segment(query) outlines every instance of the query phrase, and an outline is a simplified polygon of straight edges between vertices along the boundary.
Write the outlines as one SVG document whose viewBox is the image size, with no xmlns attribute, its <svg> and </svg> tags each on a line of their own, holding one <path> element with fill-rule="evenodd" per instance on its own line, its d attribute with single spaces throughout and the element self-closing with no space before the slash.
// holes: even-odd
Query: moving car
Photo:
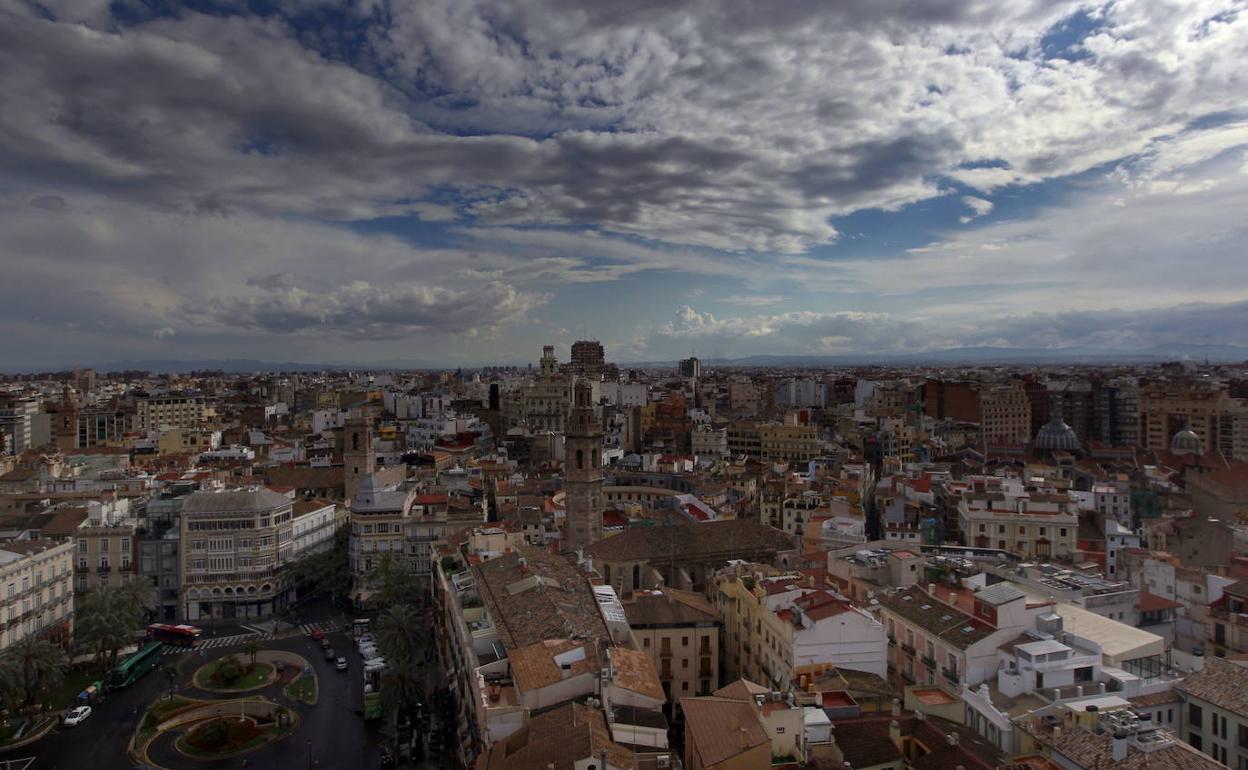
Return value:
<svg viewBox="0 0 1248 770">
<path fill-rule="evenodd" d="M 324 649 L 324 654 L 325 660 L 330 661 L 335 661 L 338 657 L 332 647 L 328 647 Z"/>
<path fill-rule="evenodd" d="M 68 727 L 76 726 L 87 719 L 92 713 L 92 708 L 89 706 L 79 706 L 70 710 L 64 718 L 63 724 Z"/>
<path fill-rule="evenodd" d="M 338 671 L 346 671 L 348 668 L 348 663 L 346 657 L 338 657 L 335 664 Z"/>
</svg>

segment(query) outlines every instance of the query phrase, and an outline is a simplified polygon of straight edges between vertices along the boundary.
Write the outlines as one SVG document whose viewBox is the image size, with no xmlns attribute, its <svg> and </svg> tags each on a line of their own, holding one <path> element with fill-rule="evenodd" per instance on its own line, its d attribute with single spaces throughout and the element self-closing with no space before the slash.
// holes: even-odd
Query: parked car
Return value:
<svg viewBox="0 0 1248 770">
<path fill-rule="evenodd" d="M 376 645 L 362 645 L 359 650 L 359 654 L 366 660 L 377 656 L 378 652 Z"/>
<path fill-rule="evenodd" d="M 362 646 L 366 644 L 370 644 L 374 642 L 374 637 L 370 634 L 362 634 L 359 636 L 354 638 L 354 643 L 358 646 Z"/>
<path fill-rule="evenodd" d="M 328 647 L 324 649 L 324 656 L 327 661 L 335 661 L 338 657 L 332 647 Z"/>
<path fill-rule="evenodd" d="M 346 657 L 338 657 L 335 664 L 338 671 L 346 671 L 348 668 L 348 663 Z"/>
<path fill-rule="evenodd" d="M 87 719 L 92 713 L 92 708 L 89 706 L 79 706 L 70 710 L 66 715 L 64 719 L 63 724 L 68 727 L 76 726 Z"/>
<path fill-rule="evenodd" d="M 328 649 L 333 645 L 330 639 L 323 637 L 320 640 L 320 644 L 323 649 Z"/>
</svg>

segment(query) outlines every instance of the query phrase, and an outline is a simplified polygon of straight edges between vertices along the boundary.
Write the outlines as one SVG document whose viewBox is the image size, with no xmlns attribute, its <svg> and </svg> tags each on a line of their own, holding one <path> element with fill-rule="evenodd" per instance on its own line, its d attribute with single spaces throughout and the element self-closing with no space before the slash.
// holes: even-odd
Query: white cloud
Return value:
<svg viewBox="0 0 1248 770">
<path fill-rule="evenodd" d="M 994 204 L 988 200 L 973 196 L 963 196 L 962 201 L 972 212 L 972 214 L 961 217 L 959 221 L 964 224 L 989 213 L 993 210 Z"/>
</svg>

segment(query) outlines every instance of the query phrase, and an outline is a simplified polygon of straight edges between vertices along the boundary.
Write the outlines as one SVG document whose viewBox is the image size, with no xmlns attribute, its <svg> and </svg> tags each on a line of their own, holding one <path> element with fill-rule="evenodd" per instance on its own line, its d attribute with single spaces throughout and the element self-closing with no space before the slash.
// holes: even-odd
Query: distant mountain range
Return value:
<svg viewBox="0 0 1248 770">
<path fill-rule="evenodd" d="M 1151 363 L 1180 360 L 1221 362 L 1248 361 L 1248 347 L 1224 345 L 1185 345 L 1181 346 L 1161 346 L 1144 350 L 1105 350 L 1074 348 L 1059 349 L 988 347 L 965 347 L 913 353 L 858 353 L 816 356 L 786 355 L 758 355 L 732 359 L 711 359 L 702 361 L 704 366 L 777 367 L 877 365 L 886 364 L 1000 364 Z M 675 365 L 674 361 L 648 365 Z"/>
<path fill-rule="evenodd" d="M 1040 348 L 966 347 L 914 353 L 855 353 L 832 355 L 756 355 L 737 358 L 702 359 L 702 365 L 709 367 L 829 367 L 896 364 L 901 365 L 979 365 L 1108 364 L 1153 363 L 1180 360 L 1223 362 L 1248 362 L 1248 346 L 1190 344 L 1161 346 L 1139 350 L 1101 350 L 1081 348 L 1044 349 Z M 458 368 L 419 360 L 345 363 L 276 362 L 253 359 L 123 360 L 96 364 L 92 367 L 100 372 L 121 371 L 147 371 L 158 374 L 210 370 L 232 373 L 275 372 L 315 372 L 329 370 L 381 371 L 412 370 L 443 370 Z M 676 367 L 677 360 L 661 361 L 620 362 L 620 366 L 642 368 Z M 14 367 L 4 367 L 7 372 L 30 371 Z"/>
</svg>

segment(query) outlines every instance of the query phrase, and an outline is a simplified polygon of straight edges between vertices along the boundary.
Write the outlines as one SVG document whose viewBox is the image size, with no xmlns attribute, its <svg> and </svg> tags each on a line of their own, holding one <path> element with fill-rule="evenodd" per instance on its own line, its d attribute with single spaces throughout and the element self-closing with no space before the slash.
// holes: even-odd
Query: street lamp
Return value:
<svg viewBox="0 0 1248 770">
<path fill-rule="evenodd" d="M 310 738 L 306 740 L 306 744 L 308 753 L 308 770 L 312 770 L 313 765 L 312 762 L 312 741 Z"/>
</svg>

